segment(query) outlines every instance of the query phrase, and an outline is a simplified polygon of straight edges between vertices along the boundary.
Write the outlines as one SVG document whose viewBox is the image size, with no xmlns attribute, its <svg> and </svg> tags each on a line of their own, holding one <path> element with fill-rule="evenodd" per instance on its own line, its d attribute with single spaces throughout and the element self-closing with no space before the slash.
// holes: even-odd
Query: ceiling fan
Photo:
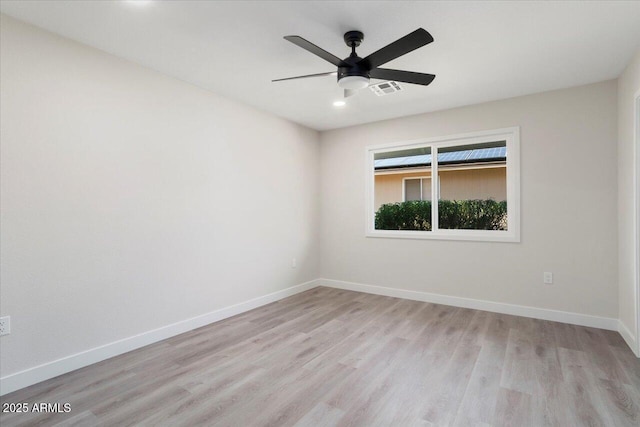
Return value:
<svg viewBox="0 0 640 427">
<path fill-rule="evenodd" d="M 349 31 L 344 34 L 344 41 L 352 50 L 349 57 L 341 59 L 299 36 L 284 36 L 285 39 L 338 67 L 337 72 L 322 73 L 272 80 L 274 82 L 296 79 L 336 75 L 339 86 L 345 89 L 345 97 L 351 96 L 358 90 L 367 87 L 371 78 L 375 79 L 388 80 L 421 85 L 429 85 L 436 75 L 407 71 L 379 68 L 379 66 L 421 47 L 433 42 L 433 37 L 425 30 L 420 28 L 384 47 L 364 58 L 360 58 L 356 53 L 355 49 L 360 45 L 364 38 L 363 32 L 357 31 Z"/>
</svg>

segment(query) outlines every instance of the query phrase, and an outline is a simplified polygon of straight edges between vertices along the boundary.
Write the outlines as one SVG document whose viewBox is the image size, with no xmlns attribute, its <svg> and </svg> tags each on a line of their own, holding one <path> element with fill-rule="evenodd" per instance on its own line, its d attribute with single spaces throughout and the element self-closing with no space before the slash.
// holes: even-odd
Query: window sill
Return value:
<svg viewBox="0 0 640 427">
<path fill-rule="evenodd" d="M 416 231 L 408 230 L 404 231 L 394 230 L 369 230 L 366 234 L 366 238 L 383 238 L 406 239 L 433 240 L 446 240 L 469 241 L 518 243 L 520 242 L 520 236 L 506 231 L 465 230 L 439 230 L 434 232 L 424 231 Z"/>
</svg>

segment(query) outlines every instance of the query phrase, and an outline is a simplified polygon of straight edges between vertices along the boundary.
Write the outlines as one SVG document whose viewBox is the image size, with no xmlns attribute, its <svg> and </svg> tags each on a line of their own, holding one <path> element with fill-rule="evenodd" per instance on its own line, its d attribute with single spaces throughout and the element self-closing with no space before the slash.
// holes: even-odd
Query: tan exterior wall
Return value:
<svg viewBox="0 0 640 427">
<path fill-rule="evenodd" d="M 450 171 L 440 170 L 440 198 L 444 200 L 491 199 L 501 201 L 506 200 L 506 167 L 496 168 L 460 170 L 454 170 Z"/>
<path fill-rule="evenodd" d="M 403 186 L 402 182 L 404 178 L 411 177 L 430 177 L 430 171 L 424 171 L 422 172 L 398 174 L 378 175 L 375 176 L 375 209 L 377 210 L 382 204 L 399 202 L 403 201 L 403 197 L 402 190 Z"/>
<path fill-rule="evenodd" d="M 495 168 L 463 169 L 453 170 L 440 170 L 440 189 L 441 199 L 450 200 L 481 199 L 487 199 L 491 198 L 499 201 L 506 200 L 506 167 L 497 167 Z M 420 172 L 384 174 L 375 175 L 375 209 L 377 210 L 382 204 L 399 202 L 403 201 L 403 179 L 413 177 L 427 177 L 431 176 L 430 169 Z"/>
</svg>

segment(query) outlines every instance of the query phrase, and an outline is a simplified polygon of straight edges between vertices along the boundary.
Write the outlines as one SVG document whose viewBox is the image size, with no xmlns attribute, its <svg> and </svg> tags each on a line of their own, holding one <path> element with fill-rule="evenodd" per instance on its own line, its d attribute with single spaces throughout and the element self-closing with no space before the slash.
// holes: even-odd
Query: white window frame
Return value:
<svg viewBox="0 0 640 427">
<path fill-rule="evenodd" d="M 520 242 L 520 127 L 513 127 L 408 141 L 402 141 L 370 146 L 366 147 L 366 237 L 383 238 L 458 240 L 499 242 Z M 375 185 L 375 179 L 374 158 L 375 154 L 415 148 L 431 147 L 432 161 L 431 169 L 432 201 L 439 200 L 439 187 L 440 177 L 438 173 L 437 154 L 439 148 L 461 145 L 481 144 L 496 141 L 506 141 L 507 153 L 507 230 L 474 230 L 438 229 L 438 203 L 432 203 L 432 231 L 402 230 L 375 230 L 375 209 L 374 205 Z"/>
</svg>

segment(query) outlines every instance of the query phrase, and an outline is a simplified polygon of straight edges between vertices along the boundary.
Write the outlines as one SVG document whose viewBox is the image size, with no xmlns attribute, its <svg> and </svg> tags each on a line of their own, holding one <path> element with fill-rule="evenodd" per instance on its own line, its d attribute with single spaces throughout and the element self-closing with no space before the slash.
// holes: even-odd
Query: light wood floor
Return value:
<svg viewBox="0 0 640 427">
<path fill-rule="evenodd" d="M 2 402 L 28 402 L 71 403 L 71 414 L 1 414 L 2 427 L 17 425 L 192 426 L 470 426 L 640 426 L 640 362 L 615 332 L 326 288 L 318 288 L 4 396 Z"/>
</svg>

